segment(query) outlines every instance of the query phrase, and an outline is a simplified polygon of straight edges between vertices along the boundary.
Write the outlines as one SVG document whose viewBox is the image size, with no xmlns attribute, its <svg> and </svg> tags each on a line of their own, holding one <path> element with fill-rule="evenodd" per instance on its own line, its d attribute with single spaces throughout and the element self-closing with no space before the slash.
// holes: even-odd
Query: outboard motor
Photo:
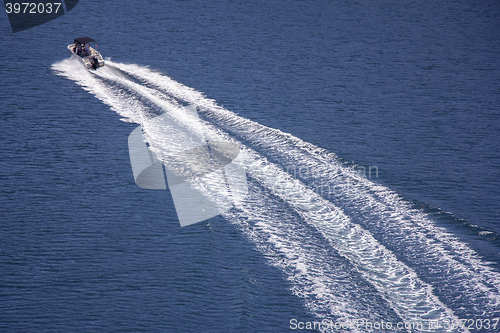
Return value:
<svg viewBox="0 0 500 333">
<path fill-rule="evenodd" d="M 99 66 L 99 61 L 97 56 L 95 56 L 91 59 L 93 59 L 92 66 L 96 71 Z"/>
</svg>

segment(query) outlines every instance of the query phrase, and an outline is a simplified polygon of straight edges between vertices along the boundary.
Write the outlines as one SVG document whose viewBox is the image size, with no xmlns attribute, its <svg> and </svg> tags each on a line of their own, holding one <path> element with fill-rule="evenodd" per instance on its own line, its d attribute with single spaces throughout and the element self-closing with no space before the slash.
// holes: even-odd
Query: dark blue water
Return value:
<svg viewBox="0 0 500 333">
<path fill-rule="evenodd" d="M 144 2 L 122 1 L 118 3 L 81 2 L 71 12 L 47 24 L 13 35 L 5 13 L 0 23 L 0 149 L 0 332 L 139 332 L 289 332 L 292 317 L 304 322 L 326 318 L 334 320 L 362 318 L 390 321 L 462 318 L 489 320 L 500 317 L 500 45 L 500 5 L 497 1 L 358 2 L 304 1 L 204 2 L 200 1 Z M 237 143 L 255 164 L 247 170 L 250 191 L 246 201 L 225 214 L 181 229 L 170 192 L 145 190 L 135 186 L 127 145 L 128 134 L 139 125 L 138 114 L 162 111 L 134 83 L 198 108 L 204 126 Z M 98 76 L 84 72 L 64 49 L 75 37 L 88 36 L 95 38 L 104 57 L 112 57 Z M 273 172 L 273 180 L 259 171 L 266 166 Z M 416 297 L 403 290 L 416 290 Z"/>
</svg>

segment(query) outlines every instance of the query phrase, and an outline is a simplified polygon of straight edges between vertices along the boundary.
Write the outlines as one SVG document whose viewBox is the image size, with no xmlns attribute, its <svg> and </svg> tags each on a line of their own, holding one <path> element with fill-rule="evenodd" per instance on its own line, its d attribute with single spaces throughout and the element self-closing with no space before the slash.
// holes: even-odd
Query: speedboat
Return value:
<svg viewBox="0 0 500 333">
<path fill-rule="evenodd" d="M 92 69 L 96 70 L 100 67 L 104 67 L 104 60 L 102 56 L 95 48 L 90 46 L 90 43 L 96 43 L 93 39 L 89 37 L 83 37 L 74 39 L 74 43 L 67 46 L 68 50 L 74 58 L 81 62 L 87 69 Z"/>
</svg>

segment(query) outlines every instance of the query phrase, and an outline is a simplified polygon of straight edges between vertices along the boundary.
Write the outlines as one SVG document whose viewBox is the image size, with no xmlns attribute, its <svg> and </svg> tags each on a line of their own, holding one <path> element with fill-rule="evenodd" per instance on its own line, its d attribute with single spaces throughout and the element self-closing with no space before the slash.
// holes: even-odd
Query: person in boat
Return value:
<svg viewBox="0 0 500 333">
<path fill-rule="evenodd" d="M 76 55 L 81 56 L 82 52 L 82 48 L 81 44 L 77 43 L 76 44 L 75 51 Z"/>
<path fill-rule="evenodd" d="M 84 48 L 85 52 L 84 51 L 84 56 L 89 56 L 91 55 L 89 43 L 86 43 Z"/>
</svg>

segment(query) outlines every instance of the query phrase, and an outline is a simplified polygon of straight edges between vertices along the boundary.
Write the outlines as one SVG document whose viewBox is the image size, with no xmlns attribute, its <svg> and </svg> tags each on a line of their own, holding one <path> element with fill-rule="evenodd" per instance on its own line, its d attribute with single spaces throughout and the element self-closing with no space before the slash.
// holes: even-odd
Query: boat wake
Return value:
<svg viewBox="0 0 500 333">
<path fill-rule="evenodd" d="M 500 316 L 500 274 L 465 243 L 437 224 L 422 211 L 414 208 L 390 189 L 369 180 L 342 164 L 335 155 L 291 135 L 238 116 L 197 91 L 181 84 L 161 73 L 137 65 L 106 62 L 107 66 L 94 73 L 88 72 L 71 59 L 52 65 L 57 74 L 74 81 L 84 89 L 108 105 L 126 121 L 143 125 L 144 139 L 158 158 L 164 159 L 168 143 L 175 139 L 174 134 L 163 131 L 148 120 L 160 114 L 167 114 L 187 130 L 202 131 L 210 140 L 231 142 L 239 146 L 241 157 L 238 163 L 248 172 L 249 196 L 222 215 L 240 228 L 263 254 L 272 265 L 284 272 L 292 293 L 303 299 L 306 308 L 320 320 L 324 318 L 342 322 L 350 322 L 361 319 L 372 322 L 386 322 L 425 323 L 418 330 L 433 332 L 467 332 L 467 327 L 454 325 L 461 318 L 493 319 Z M 194 105 L 202 121 L 195 124 L 185 112 L 185 105 Z M 322 326 L 321 332 L 335 331 L 333 327 Z M 367 331 L 365 326 L 356 326 L 351 331 Z M 430 327 L 431 321 L 440 326 Z"/>
</svg>

